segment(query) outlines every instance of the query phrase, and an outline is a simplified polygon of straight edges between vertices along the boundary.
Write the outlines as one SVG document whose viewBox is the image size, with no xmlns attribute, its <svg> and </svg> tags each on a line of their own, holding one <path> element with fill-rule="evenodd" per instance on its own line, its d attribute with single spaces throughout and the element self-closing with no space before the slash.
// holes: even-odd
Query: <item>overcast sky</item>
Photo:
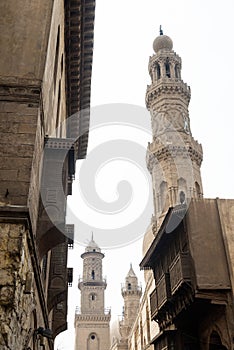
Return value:
<svg viewBox="0 0 234 350">
<path fill-rule="evenodd" d="M 92 84 L 92 107 L 114 103 L 125 103 L 144 107 L 146 86 L 151 83 L 148 71 L 148 59 L 153 53 L 152 42 L 159 33 L 159 25 L 161 24 L 165 34 L 172 38 L 174 51 L 182 58 L 182 78 L 191 88 L 191 100 L 189 108 L 192 136 L 202 144 L 204 157 L 201 171 L 203 182 L 204 197 L 234 198 L 233 174 L 234 126 L 233 102 L 234 60 L 233 37 L 234 28 L 233 13 L 233 2 L 229 0 L 218 1 L 204 0 L 189 1 L 124 0 L 97 0 L 95 21 L 93 75 Z M 141 281 L 143 276 L 138 267 L 142 257 L 141 250 L 141 243 L 139 239 L 136 243 L 116 249 L 105 250 L 104 273 L 107 277 L 108 285 L 106 293 L 106 306 L 112 306 L 112 322 L 121 312 L 123 303 L 120 291 L 120 285 L 128 271 L 130 262 Z M 68 319 L 69 331 L 65 332 L 59 336 L 56 342 L 56 349 L 65 350 L 73 349 L 74 332 L 73 328 L 75 305 L 80 305 L 77 283 L 78 275 L 82 275 L 82 260 L 79 256 L 85 247 L 78 247 L 70 253 L 69 266 L 74 266 L 74 280 L 73 287 L 69 289 L 69 312 Z M 81 211 L 82 204 L 74 184 L 72 199 L 69 203 L 73 211 Z M 90 132 L 89 149 L 96 149 L 95 133 Z M 144 135 L 139 143 L 152 141 Z M 98 181 L 106 187 L 106 178 Z M 115 179 L 116 163 L 111 177 Z M 87 232 L 86 243 L 90 237 L 92 232 Z M 134 169 L 129 178 L 136 176 Z M 79 182 L 79 170 L 75 176 Z M 92 222 L 92 216 L 88 217 Z M 109 170 L 111 175 L 111 166 Z"/>
</svg>

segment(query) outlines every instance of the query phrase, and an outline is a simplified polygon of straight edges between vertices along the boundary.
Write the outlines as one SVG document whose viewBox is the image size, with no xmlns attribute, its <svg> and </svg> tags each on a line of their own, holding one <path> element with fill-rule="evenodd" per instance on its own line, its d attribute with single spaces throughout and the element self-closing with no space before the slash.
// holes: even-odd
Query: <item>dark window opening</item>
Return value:
<svg viewBox="0 0 234 350">
<path fill-rule="evenodd" d="M 95 277 L 95 273 L 94 270 L 92 270 L 91 275 L 91 276 L 94 281 Z"/>
<path fill-rule="evenodd" d="M 166 62 L 165 67 L 166 73 L 166 75 L 169 79 L 171 77 L 170 70 L 170 66 L 168 62 Z"/>
<path fill-rule="evenodd" d="M 156 67 L 157 71 L 157 78 L 160 79 L 161 77 L 161 73 L 160 66 L 158 63 Z"/>
<path fill-rule="evenodd" d="M 186 197 L 185 193 L 182 191 L 181 191 L 179 196 L 180 198 L 180 203 L 183 204 L 185 203 Z"/>
<path fill-rule="evenodd" d="M 179 78 L 179 74 L 178 65 L 175 65 L 175 78 L 179 79 L 177 78 Z"/>
<path fill-rule="evenodd" d="M 128 290 L 131 290 L 131 283 L 128 283 Z"/>
<path fill-rule="evenodd" d="M 91 335 L 91 339 L 94 340 L 95 339 L 95 335 Z"/>
</svg>

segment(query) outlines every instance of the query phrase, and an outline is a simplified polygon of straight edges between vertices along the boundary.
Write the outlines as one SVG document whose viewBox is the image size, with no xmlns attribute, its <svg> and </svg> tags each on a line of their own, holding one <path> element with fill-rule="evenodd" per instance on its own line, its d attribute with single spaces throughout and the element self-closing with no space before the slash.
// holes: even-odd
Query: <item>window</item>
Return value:
<svg viewBox="0 0 234 350">
<path fill-rule="evenodd" d="M 157 79 L 160 79 L 161 77 L 161 73 L 160 66 L 158 63 L 156 67 L 157 75 Z"/>
<path fill-rule="evenodd" d="M 91 273 L 91 277 L 94 281 L 95 277 L 95 271 L 93 269 Z"/>
<path fill-rule="evenodd" d="M 165 65 L 166 76 L 169 78 L 171 77 L 170 71 L 170 67 L 169 62 L 166 62 Z"/>
<path fill-rule="evenodd" d="M 179 194 L 180 199 L 180 203 L 183 204 L 185 204 L 186 198 L 184 191 L 180 191 L 180 196 Z"/>
<path fill-rule="evenodd" d="M 95 294 L 91 294 L 90 298 L 91 298 L 92 301 L 95 301 L 96 299 L 96 295 Z"/>
<path fill-rule="evenodd" d="M 128 290 L 131 290 L 131 283 L 128 283 Z"/>
</svg>

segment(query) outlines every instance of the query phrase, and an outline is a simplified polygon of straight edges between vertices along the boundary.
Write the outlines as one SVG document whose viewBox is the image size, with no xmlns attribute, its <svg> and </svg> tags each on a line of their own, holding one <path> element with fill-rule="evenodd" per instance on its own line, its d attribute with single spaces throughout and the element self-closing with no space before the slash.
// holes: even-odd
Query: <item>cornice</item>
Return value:
<svg viewBox="0 0 234 350">
<path fill-rule="evenodd" d="M 69 116 L 73 115 L 78 112 L 85 110 L 85 112 L 80 115 L 79 123 L 73 123 L 76 125 L 71 125 L 69 132 L 69 137 L 76 138 L 78 134 L 80 136 L 76 142 L 78 143 L 78 150 L 76 158 L 85 158 L 87 150 L 89 128 L 90 112 L 90 100 L 91 78 L 92 70 L 93 48 L 94 26 L 95 0 L 67 0 L 65 3 L 65 32 L 67 80 L 66 78 L 68 107 L 67 114 Z"/>
<path fill-rule="evenodd" d="M 111 318 L 111 314 L 109 313 L 108 315 L 86 314 L 76 314 L 76 321 L 81 322 L 91 322 L 109 322 Z"/>
<path fill-rule="evenodd" d="M 179 157 L 183 157 L 185 158 L 190 157 L 191 160 L 197 163 L 197 164 L 200 168 L 203 158 L 202 149 L 200 144 L 197 143 L 197 147 L 195 149 L 192 145 L 186 146 L 179 146 L 173 145 L 163 146 L 159 146 L 152 150 L 148 149 L 146 157 L 147 167 L 151 174 L 155 165 L 159 162 L 164 160 L 167 159 Z"/>
<path fill-rule="evenodd" d="M 149 110 L 154 101 L 155 102 L 159 100 L 159 98 L 164 98 L 173 96 L 180 95 L 184 98 L 187 104 L 189 103 L 191 96 L 191 94 L 190 87 L 185 83 L 182 80 L 174 78 L 174 79 L 165 78 L 161 78 L 156 84 L 152 84 L 148 86 L 147 85 L 146 98 L 146 105 Z"/>
</svg>

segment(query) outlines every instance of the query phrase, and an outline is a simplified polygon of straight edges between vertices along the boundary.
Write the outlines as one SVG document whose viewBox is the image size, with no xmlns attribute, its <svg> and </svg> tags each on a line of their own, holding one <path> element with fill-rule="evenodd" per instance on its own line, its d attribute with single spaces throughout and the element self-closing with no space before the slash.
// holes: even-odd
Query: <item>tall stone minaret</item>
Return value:
<svg viewBox="0 0 234 350">
<path fill-rule="evenodd" d="M 81 305 L 80 310 L 76 310 L 75 321 L 75 329 L 76 335 L 75 350 L 109 350 L 110 344 L 110 332 L 109 325 L 111 316 L 110 311 L 105 309 L 104 300 L 104 292 L 107 285 L 105 280 L 102 275 L 102 260 L 104 256 L 99 247 L 95 242 L 92 235 L 92 239 L 81 256 L 83 260 L 83 278 L 80 279 L 78 286 L 81 292 Z"/>
<path fill-rule="evenodd" d="M 123 318 L 119 324 L 119 329 L 122 340 L 127 342 L 128 337 L 134 322 L 136 318 L 137 313 L 139 309 L 140 300 L 142 293 L 142 288 L 138 283 L 138 279 L 133 270 L 132 265 L 130 265 L 130 269 L 125 279 L 125 282 L 121 289 L 122 295 L 124 299 L 124 305 Z"/>
<path fill-rule="evenodd" d="M 147 87 L 146 98 L 146 105 L 151 115 L 153 141 L 148 145 L 147 158 L 147 165 L 152 177 L 154 201 L 155 217 L 156 222 L 160 221 L 169 207 L 177 204 L 188 203 L 191 197 L 200 198 L 203 194 L 200 170 L 202 159 L 202 146 L 193 138 L 190 127 L 190 121 L 188 107 L 191 95 L 190 88 L 181 78 L 181 59 L 173 50 L 173 43 L 170 37 L 164 35 L 160 28 L 160 34 L 154 41 L 153 46 L 155 53 L 149 60 L 149 71 L 152 83 Z"/>
</svg>

